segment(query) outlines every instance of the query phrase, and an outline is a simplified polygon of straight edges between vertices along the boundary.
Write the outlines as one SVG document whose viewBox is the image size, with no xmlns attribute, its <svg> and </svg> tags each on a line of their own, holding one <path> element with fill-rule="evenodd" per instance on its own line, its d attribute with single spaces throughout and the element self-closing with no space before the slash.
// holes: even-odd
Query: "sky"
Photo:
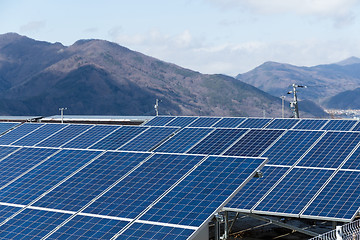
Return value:
<svg viewBox="0 0 360 240">
<path fill-rule="evenodd" d="M 360 57 L 360 0 L 150 0 L 63 0 L 59 1 L 43 0 L 0 0 L 0 34 L 14 32 L 38 40 L 52 42 L 59 42 L 66 46 L 70 46 L 79 39 L 102 39 L 117 43 L 132 50 L 206 74 L 220 73 L 232 76 L 249 71 L 267 61 L 272 61 L 302 66 L 311 66 L 338 62 L 352 56 Z"/>
</svg>

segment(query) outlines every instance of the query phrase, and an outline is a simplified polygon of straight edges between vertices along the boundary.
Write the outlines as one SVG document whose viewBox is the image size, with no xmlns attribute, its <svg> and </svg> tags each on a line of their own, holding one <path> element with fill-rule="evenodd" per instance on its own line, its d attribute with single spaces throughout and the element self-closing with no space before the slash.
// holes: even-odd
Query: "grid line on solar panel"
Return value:
<svg viewBox="0 0 360 240">
<path fill-rule="evenodd" d="M 332 132 L 328 131 L 319 141 L 301 160 L 297 165 L 300 166 L 318 167 L 329 168 L 338 168 L 340 165 L 348 156 L 354 149 L 360 140 L 360 132 Z"/>
<path fill-rule="evenodd" d="M 238 127 L 239 128 L 262 128 L 268 124 L 272 119 L 270 118 L 247 118 L 246 120 L 241 123 Z"/>
<path fill-rule="evenodd" d="M 122 126 L 122 127 L 116 130 L 104 138 L 89 147 L 91 149 L 98 149 L 113 150 L 117 149 L 129 141 L 143 132 L 149 129 L 149 127 L 137 126 Z"/>
<path fill-rule="evenodd" d="M 190 124 L 189 127 L 211 127 L 219 121 L 220 121 L 221 118 L 217 117 L 199 117 L 199 118 Z"/>
<path fill-rule="evenodd" d="M 271 122 L 264 128 L 269 129 L 289 129 L 293 127 L 296 123 L 300 121 L 301 120 L 292 118 L 290 119 L 275 119 Z"/>
<path fill-rule="evenodd" d="M 187 152 L 190 148 L 214 130 L 215 129 L 207 128 L 184 128 L 178 132 L 172 137 L 170 138 L 157 148 L 153 151 L 159 152 L 178 153 L 183 153 Z"/>
<path fill-rule="evenodd" d="M 20 148 L 18 147 L 14 147 L 0 146 L 0 162 L 9 155 L 10 155 L 19 150 Z"/>
<path fill-rule="evenodd" d="M 302 119 L 292 128 L 295 129 L 299 129 L 316 130 L 321 130 L 321 129 L 328 121 L 329 120 L 317 119 Z"/>
<path fill-rule="evenodd" d="M 19 125 L 19 123 L 11 122 L 0 122 L 0 135 L 8 131 L 18 125 Z"/>
<path fill-rule="evenodd" d="M 176 118 L 165 125 L 165 126 L 180 127 L 185 127 L 189 125 L 197 119 L 199 118 L 197 117 L 176 117 Z"/>
<path fill-rule="evenodd" d="M 228 117 L 224 117 L 218 122 L 214 125 L 211 127 L 220 128 L 218 127 L 231 128 L 235 128 L 239 126 L 246 118 L 238 118 L 232 117 L 234 118 Z"/>
<path fill-rule="evenodd" d="M 11 143 L 11 145 L 26 146 L 33 146 L 46 138 L 50 137 L 52 135 L 67 126 L 68 125 L 58 124 L 46 124 L 40 128 L 37 129 L 23 137 L 18 140 Z"/>
<path fill-rule="evenodd" d="M 157 116 L 153 118 L 149 121 L 144 124 L 146 126 L 164 126 L 168 123 L 175 119 L 175 117 L 173 116 Z"/>
<path fill-rule="evenodd" d="M 352 131 L 360 131 L 360 121 L 357 121 L 357 122 L 353 127 L 351 130 Z"/>
<path fill-rule="evenodd" d="M 38 128 L 45 126 L 43 125 L 45 124 L 37 123 L 24 123 L 10 131 L 0 136 L 0 145 L 8 145 L 17 140 L 25 136 Z"/>
<path fill-rule="evenodd" d="M 10 217 L 18 211 L 21 209 L 19 207 L 4 205 L 0 205 L 0 224 L 8 218 Z"/>
<path fill-rule="evenodd" d="M 219 155 L 238 139 L 248 131 L 245 129 L 227 129 L 223 128 L 225 129 L 216 129 L 207 136 L 201 141 L 188 151 L 187 153 L 194 154 L 200 154 Z"/>
<path fill-rule="evenodd" d="M 353 151 L 349 158 L 346 161 L 341 167 L 341 169 L 349 169 L 360 170 L 360 149 L 359 144 L 355 147 L 355 151 Z"/>
<path fill-rule="evenodd" d="M 329 120 L 329 122 L 321 129 L 324 130 L 328 130 L 345 131 L 349 131 L 353 128 L 357 121 L 355 120 L 344 120 L 336 119 L 338 120 L 331 119 L 333 120 Z"/>
</svg>

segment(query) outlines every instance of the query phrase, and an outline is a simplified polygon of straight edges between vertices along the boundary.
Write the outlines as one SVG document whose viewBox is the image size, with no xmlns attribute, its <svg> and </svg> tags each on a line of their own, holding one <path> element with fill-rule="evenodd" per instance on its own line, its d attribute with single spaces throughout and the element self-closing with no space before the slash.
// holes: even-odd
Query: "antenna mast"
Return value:
<svg viewBox="0 0 360 240">
<path fill-rule="evenodd" d="M 294 98 L 292 102 L 290 102 L 290 106 L 293 112 L 294 116 L 294 118 L 299 118 L 298 99 L 297 101 L 297 90 L 295 89 L 300 88 L 307 88 L 307 86 L 302 85 L 292 84 L 293 90 L 294 91 L 290 91 L 286 94 L 292 94 L 292 93 L 294 94 Z"/>
</svg>

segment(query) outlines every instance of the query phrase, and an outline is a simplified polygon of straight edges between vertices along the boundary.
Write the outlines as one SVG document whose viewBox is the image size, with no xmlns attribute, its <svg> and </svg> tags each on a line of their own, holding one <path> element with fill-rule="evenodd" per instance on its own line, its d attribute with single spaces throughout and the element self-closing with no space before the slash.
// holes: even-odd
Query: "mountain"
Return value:
<svg viewBox="0 0 360 240">
<path fill-rule="evenodd" d="M 358 58 L 353 56 L 351 57 L 346 59 L 342 61 L 335 63 L 338 65 L 347 66 L 345 65 L 359 64 L 360 62 L 360 58 Z"/>
<path fill-rule="evenodd" d="M 328 108 L 331 109 L 341 109 L 345 110 L 352 109 L 360 109 L 360 88 L 356 88 L 357 89 L 342 92 L 326 100 L 323 105 Z"/>
<path fill-rule="evenodd" d="M 281 116 L 281 100 L 250 85 L 231 77 L 217 74 L 211 75 L 203 74 L 168 63 L 142 54 L 108 41 L 98 40 L 80 40 L 69 46 L 64 46 L 59 43 L 51 43 L 38 41 L 13 33 L 0 35 L 0 115 L 40 115 L 44 116 L 58 114 L 59 107 L 68 107 L 66 114 L 109 115 L 153 115 L 155 99 L 161 99 L 159 110 L 160 114 L 182 115 L 237 116 L 258 116 L 277 117 Z M 311 117 L 315 115 L 303 112 L 302 115 Z M 286 116 L 292 114 L 287 109 Z"/>
</svg>

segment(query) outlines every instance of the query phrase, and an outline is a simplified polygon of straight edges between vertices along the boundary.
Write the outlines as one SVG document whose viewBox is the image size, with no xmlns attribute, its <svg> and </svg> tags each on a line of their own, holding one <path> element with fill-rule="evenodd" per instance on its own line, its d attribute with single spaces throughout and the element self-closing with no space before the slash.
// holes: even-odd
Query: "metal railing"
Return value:
<svg viewBox="0 0 360 240">
<path fill-rule="evenodd" d="M 337 226 L 336 229 L 318 236 L 310 239 L 308 240 L 360 240 L 360 220 L 358 220 L 341 226 Z"/>
</svg>

